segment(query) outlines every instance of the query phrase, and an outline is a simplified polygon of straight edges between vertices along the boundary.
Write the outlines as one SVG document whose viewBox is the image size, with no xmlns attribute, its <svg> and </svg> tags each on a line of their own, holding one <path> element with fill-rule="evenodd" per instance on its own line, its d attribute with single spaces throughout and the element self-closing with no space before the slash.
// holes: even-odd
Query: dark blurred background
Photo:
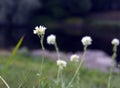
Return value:
<svg viewBox="0 0 120 88">
<path fill-rule="evenodd" d="M 99 49 L 104 51 L 111 55 L 112 53 L 112 49 L 111 40 L 115 37 L 120 39 L 120 0 L 0 0 L 0 48 L 3 49 L 8 49 L 16 45 L 16 44 L 20 38 L 25 34 L 25 38 L 23 43 L 22 46 L 26 46 L 29 49 L 36 49 L 40 48 L 39 38 L 35 35 L 33 35 L 33 31 L 35 27 L 36 26 L 43 25 L 47 27 L 46 35 L 45 37 L 51 33 L 56 35 L 57 37 L 57 42 L 60 49 L 60 50 L 68 52 L 69 51 L 73 51 L 73 52 L 77 51 L 82 50 L 81 38 L 86 35 L 88 35 L 92 37 L 94 41 L 93 40 L 93 45 L 88 48 L 93 49 Z M 46 44 L 46 39 L 45 41 L 45 46 L 47 49 L 54 50 L 53 46 L 50 46 Z M 118 51 L 118 61 L 120 57 L 119 51 L 120 52 L 119 48 Z"/>
</svg>

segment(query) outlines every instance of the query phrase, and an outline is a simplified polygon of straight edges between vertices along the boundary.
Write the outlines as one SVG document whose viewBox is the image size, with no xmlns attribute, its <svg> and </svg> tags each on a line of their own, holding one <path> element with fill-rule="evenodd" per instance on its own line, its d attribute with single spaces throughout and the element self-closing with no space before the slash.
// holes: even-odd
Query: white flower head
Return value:
<svg viewBox="0 0 120 88">
<path fill-rule="evenodd" d="M 83 45 L 91 45 L 92 43 L 92 38 L 90 36 L 87 36 L 83 37 L 81 41 Z"/>
<path fill-rule="evenodd" d="M 70 61 L 74 62 L 78 62 L 79 60 L 79 56 L 75 54 L 73 54 L 72 56 L 71 54 Z"/>
<path fill-rule="evenodd" d="M 113 44 L 111 45 L 115 45 L 118 46 L 119 44 L 119 39 L 115 38 L 114 38 L 111 43 Z"/>
<path fill-rule="evenodd" d="M 37 26 L 36 26 L 34 31 L 33 29 L 33 33 L 38 35 L 39 36 L 46 34 L 45 33 L 46 27 L 40 25 L 39 27 Z"/>
<path fill-rule="evenodd" d="M 66 68 L 67 62 L 63 60 L 62 60 L 57 60 L 57 65 L 60 67 L 58 68 L 62 70 L 65 66 Z"/>
<path fill-rule="evenodd" d="M 55 44 L 56 40 L 56 36 L 52 34 L 48 36 L 47 39 L 47 43 L 50 44 Z"/>
</svg>

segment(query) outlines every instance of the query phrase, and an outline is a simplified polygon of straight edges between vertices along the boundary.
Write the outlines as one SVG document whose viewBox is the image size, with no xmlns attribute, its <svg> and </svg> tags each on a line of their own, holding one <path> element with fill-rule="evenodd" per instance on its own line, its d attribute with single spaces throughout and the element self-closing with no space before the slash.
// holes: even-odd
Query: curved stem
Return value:
<svg viewBox="0 0 120 88">
<path fill-rule="evenodd" d="M 84 57 L 86 52 L 87 46 L 84 46 L 84 52 L 82 56 L 81 60 L 77 69 L 70 82 L 69 82 L 67 87 L 65 88 L 69 88 L 70 85 L 71 87 L 71 85 L 78 73 L 84 61 Z"/>
</svg>

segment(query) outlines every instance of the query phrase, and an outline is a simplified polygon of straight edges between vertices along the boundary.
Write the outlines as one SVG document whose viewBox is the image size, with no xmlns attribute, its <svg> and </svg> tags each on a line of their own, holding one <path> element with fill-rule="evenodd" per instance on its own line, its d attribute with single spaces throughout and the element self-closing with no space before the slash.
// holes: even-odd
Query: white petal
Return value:
<svg viewBox="0 0 120 88">
<path fill-rule="evenodd" d="M 38 27 L 37 25 L 35 28 L 36 30 L 40 28 Z"/>
<path fill-rule="evenodd" d="M 36 30 L 33 30 L 33 33 L 36 34 Z"/>
</svg>

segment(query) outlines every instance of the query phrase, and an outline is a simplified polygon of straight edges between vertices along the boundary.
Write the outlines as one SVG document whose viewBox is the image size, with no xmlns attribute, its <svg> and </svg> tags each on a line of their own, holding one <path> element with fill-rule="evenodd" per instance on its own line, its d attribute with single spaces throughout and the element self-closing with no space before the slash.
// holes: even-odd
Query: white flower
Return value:
<svg viewBox="0 0 120 88">
<path fill-rule="evenodd" d="M 119 39 L 115 38 L 114 38 L 111 43 L 114 45 L 118 46 L 119 44 Z"/>
<path fill-rule="evenodd" d="M 70 60 L 70 61 L 77 62 L 79 61 L 79 56 L 75 54 L 73 55 L 71 55 Z"/>
<path fill-rule="evenodd" d="M 66 68 L 67 62 L 63 60 L 62 60 L 57 60 L 57 65 L 60 67 L 58 68 L 62 70 L 65 66 Z"/>
<path fill-rule="evenodd" d="M 50 44 L 55 44 L 56 40 L 56 36 L 52 34 L 48 36 L 47 39 L 47 43 Z"/>
<path fill-rule="evenodd" d="M 39 36 L 46 34 L 45 33 L 46 27 L 40 25 L 39 27 L 37 26 L 36 26 L 34 31 L 33 29 L 33 33 L 38 35 Z"/>
<path fill-rule="evenodd" d="M 91 45 L 92 44 L 92 40 L 90 36 L 87 36 L 83 37 L 81 41 L 83 45 Z"/>
</svg>

